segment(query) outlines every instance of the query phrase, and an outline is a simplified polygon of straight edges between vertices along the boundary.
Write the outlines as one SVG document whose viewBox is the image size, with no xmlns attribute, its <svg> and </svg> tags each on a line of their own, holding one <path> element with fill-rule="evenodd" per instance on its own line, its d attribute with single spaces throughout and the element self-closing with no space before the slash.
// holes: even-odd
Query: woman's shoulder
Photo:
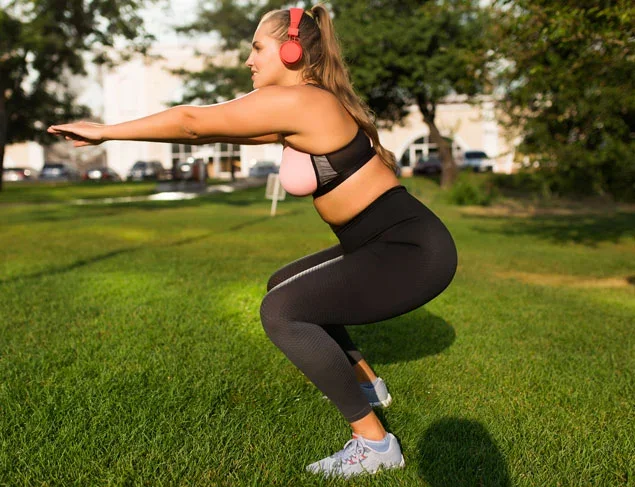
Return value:
<svg viewBox="0 0 635 487">
<path fill-rule="evenodd" d="M 336 94 L 327 88 L 323 86 L 315 84 L 304 84 L 295 87 L 298 93 L 298 97 L 305 103 L 320 110 L 331 111 L 335 109 L 337 112 L 341 112 L 343 108 L 343 104 Z"/>
<path fill-rule="evenodd" d="M 299 84 L 301 85 L 285 86 L 273 85 L 260 88 L 252 91 L 251 93 L 259 92 L 262 95 L 283 99 L 296 103 L 307 104 L 321 104 L 328 100 L 334 102 L 338 102 L 337 97 L 331 91 L 324 87 L 312 84 Z"/>
</svg>

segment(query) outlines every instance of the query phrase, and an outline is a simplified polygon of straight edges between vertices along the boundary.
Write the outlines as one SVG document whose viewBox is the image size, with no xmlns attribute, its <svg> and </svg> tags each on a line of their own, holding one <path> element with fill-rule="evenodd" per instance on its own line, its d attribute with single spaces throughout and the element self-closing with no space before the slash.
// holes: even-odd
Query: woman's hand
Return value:
<svg viewBox="0 0 635 487">
<path fill-rule="evenodd" d="M 67 140 L 72 140 L 74 147 L 80 147 L 90 145 L 98 145 L 105 141 L 103 134 L 105 125 L 91 122 L 80 121 L 80 122 L 67 124 L 50 126 L 46 131 L 54 135 L 62 136 Z"/>
</svg>

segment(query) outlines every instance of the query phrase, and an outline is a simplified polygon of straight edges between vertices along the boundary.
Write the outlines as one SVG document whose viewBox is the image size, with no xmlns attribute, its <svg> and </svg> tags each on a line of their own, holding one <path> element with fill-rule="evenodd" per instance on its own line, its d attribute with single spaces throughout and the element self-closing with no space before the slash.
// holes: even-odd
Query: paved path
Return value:
<svg viewBox="0 0 635 487">
<path fill-rule="evenodd" d="M 171 182 L 159 183 L 157 186 L 157 192 L 151 195 L 107 198 L 97 199 L 81 199 L 70 201 L 69 204 L 80 205 L 112 204 L 117 203 L 125 203 L 147 201 L 169 201 L 188 200 L 215 193 L 230 193 L 238 190 L 263 186 L 266 184 L 266 178 L 246 178 L 237 180 L 233 182 L 229 181 L 225 184 L 206 185 L 202 186 L 187 184 L 180 182 Z"/>
</svg>

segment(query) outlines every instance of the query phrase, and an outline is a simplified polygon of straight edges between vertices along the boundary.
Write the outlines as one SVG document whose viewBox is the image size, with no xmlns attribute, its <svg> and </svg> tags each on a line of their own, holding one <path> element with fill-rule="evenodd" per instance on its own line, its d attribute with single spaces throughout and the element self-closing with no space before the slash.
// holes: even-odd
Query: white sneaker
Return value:
<svg viewBox="0 0 635 487">
<path fill-rule="evenodd" d="M 387 451 L 383 453 L 375 451 L 368 446 L 362 437 L 353 434 L 353 438 L 347 442 L 342 450 L 328 457 L 307 466 L 307 471 L 318 474 L 322 474 L 326 477 L 350 477 L 362 474 L 373 474 L 381 470 L 405 467 L 405 463 L 399 443 L 394 435 L 387 433 L 390 440 L 390 445 Z"/>
</svg>

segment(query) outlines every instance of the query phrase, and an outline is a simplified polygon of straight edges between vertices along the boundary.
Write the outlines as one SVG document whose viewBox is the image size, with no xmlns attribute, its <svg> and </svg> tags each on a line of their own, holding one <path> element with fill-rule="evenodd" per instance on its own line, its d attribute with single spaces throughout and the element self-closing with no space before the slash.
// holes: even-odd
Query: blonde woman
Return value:
<svg viewBox="0 0 635 487">
<path fill-rule="evenodd" d="M 353 91 L 327 9 L 318 4 L 308 12 L 298 9 L 271 11 L 262 18 L 253 38 L 251 53 L 246 63 L 252 73 L 254 91 L 233 101 L 207 106 L 180 106 L 137 120 L 110 126 L 83 122 L 49 127 L 49 132 L 74 140 L 77 147 L 113 140 L 130 140 L 203 144 L 222 141 L 237 144 L 263 144 L 279 142 L 284 146 L 279 178 L 289 193 L 299 196 L 312 196 L 317 212 L 336 234 L 339 244 L 286 265 L 271 276 L 260 310 L 263 327 L 272 342 L 327 396 L 349 422 L 353 435 L 341 451 L 307 466 L 309 471 L 329 476 L 351 476 L 405 465 L 398 440 L 384 429 L 371 406 L 388 406 L 391 398 L 382 380 L 378 378 L 353 344 L 344 327 L 386 320 L 414 309 L 433 299 L 449 285 L 456 271 L 457 257 L 453 239 L 441 221 L 398 182 L 394 155 L 382 146 L 367 108 Z"/>
</svg>

